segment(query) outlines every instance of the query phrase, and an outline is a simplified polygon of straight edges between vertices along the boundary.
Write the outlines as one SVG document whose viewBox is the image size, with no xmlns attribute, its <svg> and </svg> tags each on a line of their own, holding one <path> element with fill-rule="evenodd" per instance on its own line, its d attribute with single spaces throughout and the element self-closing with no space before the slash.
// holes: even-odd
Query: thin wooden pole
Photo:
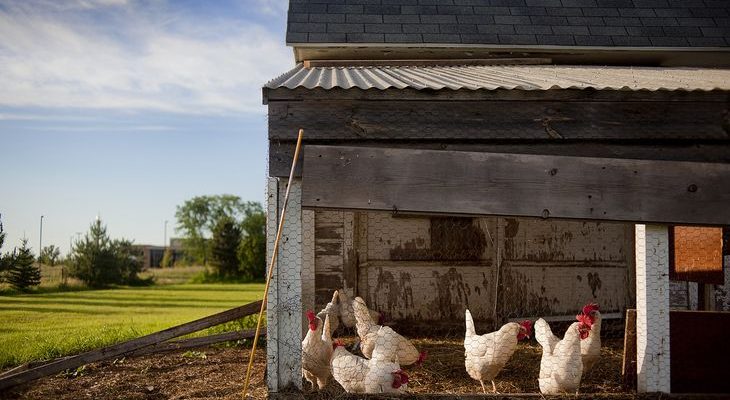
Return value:
<svg viewBox="0 0 730 400">
<path fill-rule="evenodd" d="M 261 309 L 259 314 L 248 366 L 245 379 L 243 394 L 243 398 L 246 399 L 254 360 L 255 353 L 261 326 L 263 314 L 267 301 L 270 284 L 273 274 L 274 267 L 276 262 L 279 244 L 282 233 L 291 186 L 301 146 L 304 131 L 301 128 L 298 133 L 298 137 L 292 165 L 287 185 L 276 236 L 266 282 L 264 292 Z"/>
</svg>

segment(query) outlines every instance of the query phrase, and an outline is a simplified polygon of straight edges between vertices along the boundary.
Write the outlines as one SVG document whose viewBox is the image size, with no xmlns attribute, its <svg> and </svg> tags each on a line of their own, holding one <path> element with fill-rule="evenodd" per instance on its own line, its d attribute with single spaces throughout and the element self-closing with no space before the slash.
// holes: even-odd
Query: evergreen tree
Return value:
<svg viewBox="0 0 730 400">
<path fill-rule="evenodd" d="M 24 291 L 33 286 L 39 285 L 41 280 L 41 270 L 35 262 L 35 257 L 32 253 L 27 239 L 22 239 L 20 248 L 13 252 L 10 265 L 7 274 L 7 281 L 15 288 L 19 290 Z"/>
<path fill-rule="evenodd" d="M 137 274 L 141 269 L 141 264 L 138 252 L 134 250 L 131 242 L 126 240 L 110 240 L 106 228 L 98 218 L 90 227 L 89 231 L 82 240 L 76 242 L 69 257 L 69 274 L 83 281 L 89 286 L 98 287 L 113 284 L 134 284 L 139 282 Z"/>
<path fill-rule="evenodd" d="M 10 256 L 6 254 L 0 253 L 0 283 L 4 282 L 5 275 L 5 271 L 8 269 L 9 265 Z M 6 235 L 4 231 L 3 224 L 0 218 L 0 252 L 3 246 Z M 1 213 L 0 216 L 1 219 Z"/>
<path fill-rule="evenodd" d="M 213 229 L 213 234 L 211 242 L 211 264 L 220 278 L 234 278 L 239 276 L 239 265 L 237 253 L 238 248 L 241 241 L 241 230 L 232 217 L 225 216 L 220 218 L 218 222 Z"/>
</svg>

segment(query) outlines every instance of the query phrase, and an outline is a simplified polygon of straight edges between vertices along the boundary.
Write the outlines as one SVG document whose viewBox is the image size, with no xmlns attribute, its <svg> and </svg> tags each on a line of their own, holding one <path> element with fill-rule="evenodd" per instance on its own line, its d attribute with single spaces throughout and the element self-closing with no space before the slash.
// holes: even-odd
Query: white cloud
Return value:
<svg viewBox="0 0 730 400">
<path fill-rule="evenodd" d="M 264 26 L 239 19 L 222 19 L 208 20 L 169 10 L 165 5 L 154 7 L 154 11 L 140 9 L 124 0 L 77 0 L 60 4 L 55 10 L 44 1 L 24 2 L 17 6 L 0 7 L 0 94 L 0 106 L 57 108 L 64 107 L 99 109 L 148 110 L 200 114 L 232 114 L 244 112 L 263 112 L 260 89 L 263 83 L 291 67 L 293 60 L 290 50 L 283 45 L 283 39 Z M 256 0 L 260 12 L 281 12 L 282 0 Z M 85 12 L 67 10 L 98 8 L 92 17 Z"/>
</svg>

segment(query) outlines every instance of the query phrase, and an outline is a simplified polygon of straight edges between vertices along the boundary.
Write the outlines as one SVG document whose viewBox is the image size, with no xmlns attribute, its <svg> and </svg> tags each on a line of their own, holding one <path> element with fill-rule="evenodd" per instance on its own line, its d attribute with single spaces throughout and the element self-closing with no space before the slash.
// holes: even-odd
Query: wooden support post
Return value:
<svg viewBox="0 0 730 400">
<path fill-rule="evenodd" d="M 635 238 L 637 301 L 636 329 L 637 337 L 637 387 L 639 392 L 670 392 L 670 347 L 669 302 L 669 262 L 668 229 L 665 225 L 637 225 L 635 227 Z"/>
</svg>

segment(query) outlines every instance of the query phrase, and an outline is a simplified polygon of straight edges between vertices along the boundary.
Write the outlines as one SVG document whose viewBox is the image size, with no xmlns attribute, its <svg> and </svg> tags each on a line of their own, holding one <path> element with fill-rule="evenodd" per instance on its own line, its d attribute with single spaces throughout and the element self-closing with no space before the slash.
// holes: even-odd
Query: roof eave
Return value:
<svg viewBox="0 0 730 400">
<path fill-rule="evenodd" d="M 557 64 L 605 64 L 628 65 L 683 66 L 710 67 L 730 67 L 730 47 L 622 47 L 586 46 L 513 45 L 459 44 L 427 43 L 297 43 L 287 42 L 288 46 L 292 47 L 297 61 L 321 59 L 359 59 L 363 60 L 445 58 L 485 58 L 504 55 L 537 56 L 549 56 Z"/>
</svg>

